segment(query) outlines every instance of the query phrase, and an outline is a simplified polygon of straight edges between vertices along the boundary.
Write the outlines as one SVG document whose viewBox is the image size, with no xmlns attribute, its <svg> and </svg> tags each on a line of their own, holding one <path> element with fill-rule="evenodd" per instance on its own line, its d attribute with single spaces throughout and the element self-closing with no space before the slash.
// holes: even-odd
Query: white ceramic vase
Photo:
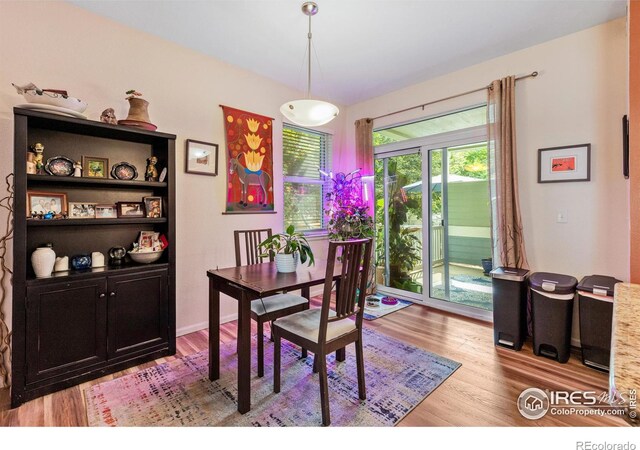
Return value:
<svg viewBox="0 0 640 450">
<path fill-rule="evenodd" d="M 38 248 L 32 253 L 31 257 L 32 267 L 37 278 L 41 278 L 50 277 L 54 268 L 56 258 L 56 254 L 49 243 L 48 245 Z"/>
<path fill-rule="evenodd" d="M 298 257 L 298 253 L 290 254 L 279 253 L 275 255 L 276 268 L 278 272 L 284 273 L 288 273 L 295 272 L 297 267 Z"/>
</svg>

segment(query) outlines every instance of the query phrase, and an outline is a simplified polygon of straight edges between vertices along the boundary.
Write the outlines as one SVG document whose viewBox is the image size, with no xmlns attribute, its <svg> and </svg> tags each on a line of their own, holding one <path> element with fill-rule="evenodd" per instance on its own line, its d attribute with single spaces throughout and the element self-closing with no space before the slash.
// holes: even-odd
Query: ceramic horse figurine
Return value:
<svg viewBox="0 0 640 450">
<path fill-rule="evenodd" d="M 247 200 L 247 196 L 248 186 L 253 185 L 260 186 L 262 193 L 262 197 L 258 196 L 258 203 L 265 207 L 267 206 L 267 201 L 268 197 L 267 193 L 270 189 L 271 181 L 270 175 L 266 171 L 261 170 L 254 172 L 242 165 L 238 159 L 239 158 L 231 158 L 229 162 L 229 173 L 232 175 L 237 172 L 238 178 L 241 184 L 241 199 L 238 203 L 245 207 L 248 205 Z"/>
</svg>

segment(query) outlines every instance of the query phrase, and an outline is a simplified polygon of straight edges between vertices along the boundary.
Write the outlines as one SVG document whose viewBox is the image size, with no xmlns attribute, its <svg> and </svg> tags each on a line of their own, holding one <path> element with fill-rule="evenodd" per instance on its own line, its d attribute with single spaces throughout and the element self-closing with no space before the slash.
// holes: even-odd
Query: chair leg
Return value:
<svg viewBox="0 0 640 450">
<path fill-rule="evenodd" d="M 301 359 L 306 359 L 308 356 L 308 352 L 306 348 L 302 347 L 301 354 Z"/>
<path fill-rule="evenodd" d="M 273 342 L 274 342 L 273 327 L 275 320 L 274 318 L 274 320 L 270 322 L 270 341 Z"/>
<path fill-rule="evenodd" d="M 281 381 L 280 382 L 281 360 L 281 339 L 277 332 L 274 335 L 274 351 L 273 364 L 274 370 L 273 383 L 274 383 L 273 387 L 274 393 L 279 393 Z"/>
<path fill-rule="evenodd" d="M 264 377 L 264 345 L 263 322 L 259 321 L 257 323 L 258 332 L 257 341 L 258 365 L 258 377 Z"/>
<path fill-rule="evenodd" d="M 362 335 L 356 342 L 356 358 L 357 368 L 358 384 L 359 398 L 362 400 L 366 400 L 366 389 L 365 380 L 364 361 L 363 352 Z"/>
<path fill-rule="evenodd" d="M 320 394 L 321 400 L 322 422 L 323 426 L 329 426 L 330 424 L 329 397 L 328 399 L 328 380 L 326 360 L 326 355 L 318 355 L 315 357 L 319 360 L 320 382 Z"/>
<path fill-rule="evenodd" d="M 318 373 L 319 371 L 319 357 L 317 353 L 315 354 L 314 355 L 314 359 L 312 372 L 314 373 Z"/>
</svg>

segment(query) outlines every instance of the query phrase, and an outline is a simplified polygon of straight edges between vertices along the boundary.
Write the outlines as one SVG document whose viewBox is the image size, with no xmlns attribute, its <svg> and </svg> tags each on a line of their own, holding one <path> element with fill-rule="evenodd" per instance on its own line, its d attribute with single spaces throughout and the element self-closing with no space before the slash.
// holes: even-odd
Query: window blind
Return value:
<svg viewBox="0 0 640 450">
<path fill-rule="evenodd" d="M 285 124 L 283 128 L 283 169 L 284 175 L 285 227 L 292 223 L 298 231 L 319 231 L 325 229 L 325 221 L 323 209 L 327 184 L 318 170 L 330 171 L 332 135 Z"/>
</svg>

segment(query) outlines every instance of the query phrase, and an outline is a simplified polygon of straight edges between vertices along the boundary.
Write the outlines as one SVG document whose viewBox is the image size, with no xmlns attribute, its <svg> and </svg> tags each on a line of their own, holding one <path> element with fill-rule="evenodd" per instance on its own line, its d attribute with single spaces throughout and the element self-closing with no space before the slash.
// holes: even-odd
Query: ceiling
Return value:
<svg viewBox="0 0 640 450">
<path fill-rule="evenodd" d="M 348 105 L 380 95 L 502 55 L 606 22 L 626 15 L 626 0 L 446 0 L 317 0 L 319 12 L 312 20 L 313 43 L 312 96 Z M 102 0 L 70 0 L 76 5 L 129 26 L 161 37 L 272 79 L 301 91 L 306 90 L 306 36 L 308 23 L 300 8 L 303 0 L 152 0 L 124 1 Z"/>
</svg>

